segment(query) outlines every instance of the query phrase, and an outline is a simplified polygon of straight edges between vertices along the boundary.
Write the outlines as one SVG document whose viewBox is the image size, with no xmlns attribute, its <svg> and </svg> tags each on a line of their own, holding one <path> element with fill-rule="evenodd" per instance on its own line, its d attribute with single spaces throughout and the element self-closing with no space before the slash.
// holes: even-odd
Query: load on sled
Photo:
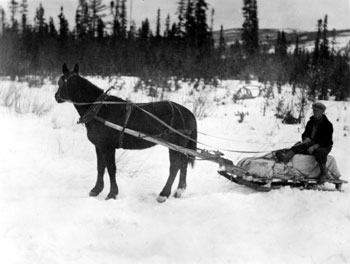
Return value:
<svg viewBox="0 0 350 264">
<path fill-rule="evenodd" d="M 298 187 L 304 189 L 309 189 L 332 190 L 325 187 L 325 185 L 317 185 L 317 179 L 321 172 L 319 164 L 316 161 L 314 156 L 310 155 L 296 154 L 286 163 L 278 159 L 275 152 L 271 152 L 267 154 L 259 157 L 250 157 L 240 160 L 236 165 L 247 172 L 246 175 L 242 175 L 238 176 L 228 171 L 223 167 L 217 172 L 232 181 L 249 187 L 259 191 L 267 191 L 280 188 L 284 186 Z M 335 160 L 333 156 L 328 155 L 326 164 L 327 176 L 326 182 L 334 184 L 335 190 L 341 190 L 343 183 L 348 183 L 345 181 L 340 179 L 341 175 Z"/>
</svg>

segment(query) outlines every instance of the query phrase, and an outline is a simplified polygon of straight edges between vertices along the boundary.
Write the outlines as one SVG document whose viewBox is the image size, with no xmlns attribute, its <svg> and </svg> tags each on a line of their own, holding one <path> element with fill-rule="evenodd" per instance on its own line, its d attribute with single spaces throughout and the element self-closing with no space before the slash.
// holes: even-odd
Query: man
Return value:
<svg viewBox="0 0 350 264">
<path fill-rule="evenodd" d="M 324 184 L 328 176 L 327 170 L 326 168 L 327 156 L 330 152 L 332 148 L 333 143 L 332 138 L 333 130 L 333 126 L 324 113 L 326 109 L 325 105 L 319 102 L 312 104 L 313 115 L 308 121 L 304 132 L 302 135 L 302 142 L 295 145 L 285 154 L 278 152 L 276 154 L 277 158 L 285 163 L 286 163 L 296 154 L 309 154 L 314 156 L 319 165 L 321 172 L 317 180 L 318 184 Z"/>
</svg>

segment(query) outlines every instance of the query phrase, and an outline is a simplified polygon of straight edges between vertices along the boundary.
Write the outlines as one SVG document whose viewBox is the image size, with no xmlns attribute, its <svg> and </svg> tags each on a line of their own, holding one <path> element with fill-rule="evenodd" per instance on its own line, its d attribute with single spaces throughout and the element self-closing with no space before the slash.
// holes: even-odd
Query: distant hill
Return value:
<svg viewBox="0 0 350 264">
<path fill-rule="evenodd" d="M 303 31 L 295 29 L 285 28 L 283 29 L 259 29 L 259 38 L 262 42 L 267 40 L 273 44 L 276 40 L 278 31 L 284 31 L 287 39 L 291 46 L 294 47 L 296 36 L 300 37 L 299 38 L 299 46 L 309 50 L 314 48 L 313 47 L 317 32 L 315 31 Z M 350 29 L 343 30 L 335 30 L 335 41 L 334 46 L 336 50 L 347 50 L 348 53 L 350 49 Z M 228 45 L 235 44 L 236 40 L 241 41 L 241 28 L 233 28 L 224 30 L 224 36 L 226 44 Z M 213 32 L 215 43 L 219 43 L 220 31 L 215 31 Z M 332 37 L 333 32 L 331 29 L 329 32 L 329 39 L 331 43 Z"/>
</svg>

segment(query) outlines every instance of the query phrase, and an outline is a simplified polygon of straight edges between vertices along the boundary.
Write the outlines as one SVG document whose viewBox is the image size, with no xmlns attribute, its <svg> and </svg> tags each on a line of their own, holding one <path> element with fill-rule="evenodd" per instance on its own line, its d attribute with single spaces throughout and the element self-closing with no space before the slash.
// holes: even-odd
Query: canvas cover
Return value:
<svg viewBox="0 0 350 264">
<path fill-rule="evenodd" d="M 241 160 L 236 165 L 245 169 L 254 176 L 271 178 L 276 177 L 282 179 L 303 178 L 317 178 L 320 173 L 320 169 L 314 157 L 310 155 L 306 155 L 296 154 L 286 165 L 282 162 L 277 161 L 273 152 L 268 154 L 261 157 L 245 158 Z M 328 171 L 329 177 L 339 179 L 341 175 L 339 171 L 335 160 L 333 156 L 328 155 L 326 167 Z"/>
</svg>

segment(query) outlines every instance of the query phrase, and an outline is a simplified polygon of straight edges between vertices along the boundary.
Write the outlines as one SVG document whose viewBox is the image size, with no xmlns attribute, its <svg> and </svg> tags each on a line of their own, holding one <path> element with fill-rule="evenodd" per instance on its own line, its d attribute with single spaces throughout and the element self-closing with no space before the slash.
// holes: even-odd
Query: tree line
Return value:
<svg viewBox="0 0 350 264">
<path fill-rule="evenodd" d="M 46 19 L 44 6 L 40 4 L 35 13 L 34 24 L 29 24 L 27 0 L 9 0 L 9 13 L 0 8 L 0 75 L 13 77 L 31 74 L 40 75 L 56 75 L 60 73 L 60 66 L 65 62 L 70 64 L 79 63 L 84 74 L 99 75 L 132 75 L 165 83 L 169 77 L 188 78 L 202 78 L 206 80 L 221 79 L 249 79 L 254 76 L 264 83 L 276 84 L 280 87 L 287 82 L 295 87 L 305 87 L 309 92 L 309 96 L 313 98 L 327 99 L 329 95 L 334 95 L 337 100 L 342 100 L 349 96 L 350 79 L 349 54 L 336 52 L 329 40 L 328 17 L 317 21 L 317 32 L 313 50 L 309 51 L 300 47 L 298 36 L 293 39 L 287 39 L 285 32 L 279 31 L 274 41 L 270 40 L 268 36 L 259 38 L 257 0 L 243 0 L 242 14 L 244 18 L 241 37 L 235 43 L 228 45 L 225 40 L 223 25 L 221 27 L 219 40 L 215 42 L 213 37 L 214 9 L 210 10 L 205 0 L 179 0 L 177 4 L 176 21 L 171 21 L 169 13 L 165 17 L 163 26 L 161 10 L 157 9 L 155 30 L 152 30 L 148 17 L 138 26 L 132 21 L 128 21 L 127 0 L 113 0 L 106 6 L 102 0 L 79 0 L 75 15 L 74 26 L 70 27 L 62 6 L 58 15 L 58 25 L 55 25 L 53 18 Z"/>
</svg>

